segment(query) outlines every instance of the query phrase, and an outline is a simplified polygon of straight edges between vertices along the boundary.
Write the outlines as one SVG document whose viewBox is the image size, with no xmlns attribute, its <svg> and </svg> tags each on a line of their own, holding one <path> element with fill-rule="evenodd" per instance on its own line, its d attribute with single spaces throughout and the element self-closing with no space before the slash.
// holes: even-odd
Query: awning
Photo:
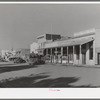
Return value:
<svg viewBox="0 0 100 100">
<path fill-rule="evenodd" d="M 62 41 L 58 41 L 50 43 L 45 45 L 45 48 L 49 48 L 58 47 L 71 46 L 78 45 L 82 45 L 89 42 L 94 40 L 94 38 L 92 37 L 88 37 L 90 38 L 78 39 L 71 39 Z"/>
<path fill-rule="evenodd" d="M 64 46 L 69 46 L 78 45 L 82 45 L 89 42 L 94 40 L 94 38 L 92 37 L 89 38 L 79 39 L 74 40 L 76 39 L 73 39 L 59 42 L 58 45 L 59 47 Z"/>
<path fill-rule="evenodd" d="M 91 38 L 82 39 L 73 41 L 73 43 L 69 45 L 82 45 L 89 42 L 90 42 L 94 40 L 95 39 L 91 37 Z"/>
</svg>

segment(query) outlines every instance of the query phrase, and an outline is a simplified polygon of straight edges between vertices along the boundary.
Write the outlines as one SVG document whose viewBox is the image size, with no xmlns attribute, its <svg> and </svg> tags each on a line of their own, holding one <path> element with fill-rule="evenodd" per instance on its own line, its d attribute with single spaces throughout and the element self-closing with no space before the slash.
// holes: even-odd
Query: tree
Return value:
<svg viewBox="0 0 100 100">
<path fill-rule="evenodd" d="M 34 58 L 35 57 L 35 53 L 33 51 L 31 54 L 30 52 L 29 58 Z"/>
</svg>

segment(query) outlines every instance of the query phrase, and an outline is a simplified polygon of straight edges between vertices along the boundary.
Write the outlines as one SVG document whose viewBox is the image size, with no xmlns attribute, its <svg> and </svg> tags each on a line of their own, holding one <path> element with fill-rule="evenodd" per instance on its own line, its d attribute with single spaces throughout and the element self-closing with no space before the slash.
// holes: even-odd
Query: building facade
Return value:
<svg viewBox="0 0 100 100">
<path fill-rule="evenodd" d="M 43 54 L 45 48 L 45 44 L 50 43 L 48 42 L 52 42 L 56 40 L 60 40 L 61 39 L 61 35 L 57 34 L 44 34 L 37 37 L 37 42 L 39 46 L 38 52 L 39 54 Z"/>
<path fill-rule="evenodd" d="M 52 63 L 61 63 L 65 62 L 64 63 L 74 64 L 78 65 L 76 64 L 82 65 L 80 64 L 93 65 L 100 65 L 100 29 L 94 29 L 96 28 L 92 29 L 76 33 L 74 33 L 73 37 L 65 39 L 61 40 L 63 39 L 57 39 L 53 41 L 45 42 L 45 43 L 42 48 L 41 46 L 39 49 L 42 49 L 43 51 L 44 56 L 49 55 L 49 59 L 50 58 L 48 61 Z M 39 43 L 41 43 L 40 40 Z M 44 43 L 43 41 L 42 43 Z"/>
<path fill-rule="evenodd" d="M 30 53 L 34 52 L 36 55 L 38 52 L 39 47 L 38 43 L 34 42 L 30 45 Z"/>
</svg>

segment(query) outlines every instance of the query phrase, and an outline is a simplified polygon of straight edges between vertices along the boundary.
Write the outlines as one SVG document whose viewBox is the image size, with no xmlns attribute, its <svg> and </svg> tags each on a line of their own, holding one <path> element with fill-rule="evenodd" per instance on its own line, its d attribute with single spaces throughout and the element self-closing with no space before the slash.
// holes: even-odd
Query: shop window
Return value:
<svg viewBox="0 0 100 100">
<path fill-rule="evenodd" d="M 77 46 L 75 47 L 76 55 L 76 59 L 79 60 L 79 46 Z"/>
<path fill-rule="evenodd" d="M 92 60 L 93 60 L 93 41 L 89 43 L 89 59 Z"/>
<path fill-rule="evenodd" d="M 69 60 L 72 61 L 73 59 L 73 47 L 69 47 L 68 54 L 69 52 Z"/>
<path fill-rule="evenodd" d="M 63 55 L 66 56 L 67 56 L 67 47 L 64 47 L 63 50 Z"/>
</svg>

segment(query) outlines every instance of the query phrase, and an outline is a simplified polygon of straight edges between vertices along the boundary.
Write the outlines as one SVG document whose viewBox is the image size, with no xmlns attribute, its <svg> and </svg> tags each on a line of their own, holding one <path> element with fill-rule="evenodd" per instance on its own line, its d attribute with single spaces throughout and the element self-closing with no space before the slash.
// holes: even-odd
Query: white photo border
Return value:
<svg viewBox="0 0 100 100">
<path fill-rule="evenodd" d="M 81 99 L 79 98 L 86 99 L 99 99 L 100 97 L 100 88 L 0 88 L 0 99 Z M 79 1 L 71 2 L 73 1 L 69 2 L 70 1 L 62 2 L 48 2 L 50 1 L 46 2 L 41 1 L 43 2 L 41 2 L 37 1 L 39 2 L 34 1 L 36 2 L 19 2 L 15 1 L 17 2 L 13 1 L 15 2 L 0 2 L 0 6 L 2 4 L 100 4 L 100 2 L 98 1 L 94 1 L 96 2 L 92 1 L 92 2 L 90 1 L 86 2 L 88 1 L 84 2 L 86 1 L 77 2 Z M 51 90 L 52 89 L 54 90 Z M 57 91 L 58 90 L 60 91 Z"/>
</svg>

